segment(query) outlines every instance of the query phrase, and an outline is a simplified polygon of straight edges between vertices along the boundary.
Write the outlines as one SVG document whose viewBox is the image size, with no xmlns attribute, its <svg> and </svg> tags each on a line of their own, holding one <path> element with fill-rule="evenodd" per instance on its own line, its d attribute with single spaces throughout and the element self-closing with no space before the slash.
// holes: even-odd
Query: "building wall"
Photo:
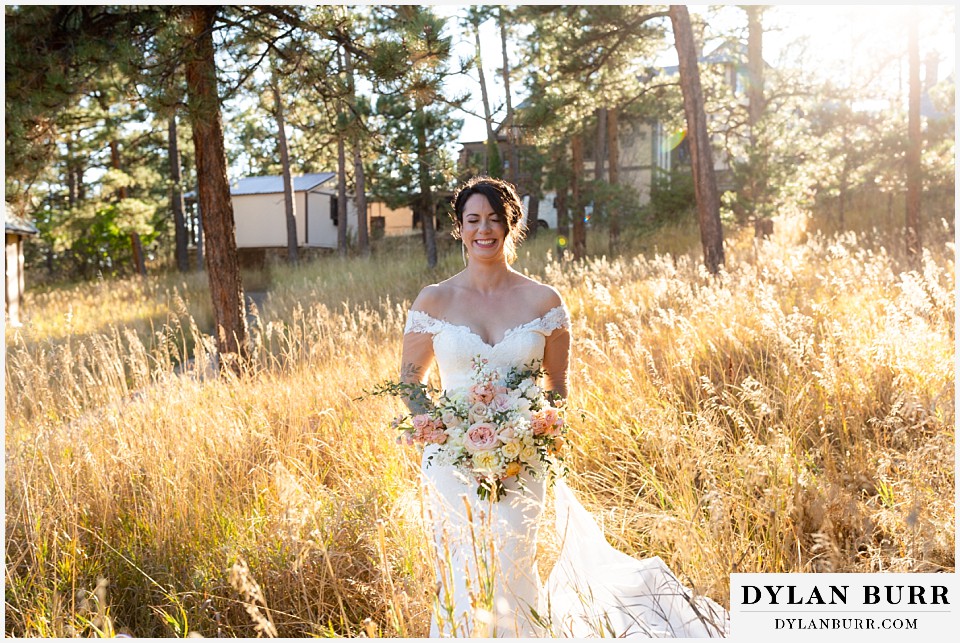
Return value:
<svg viewBox="0 0 960 643">
<path fill-rule="evenodd" d="M 24 265 L 21 236 L 7 233 L 5 239 L 5 314 L 10 323 L 16 325 L 20 323 L 20 305 L 24 287 Z"/>
<path fill-rule="evenodd" d="M 620 184 L 630 185 L 638 192 L 640 205 L 648 203 L 650 199 L 650 193 L 656 167 L 667 172 L 670 168 L 669 141 L 665 135 L 661 124 L 621 119 L 619 136 Z M 594 160 L 586 155 L 584 166 L 587 181 L 594 177 Z M 609 169 L 606 162 L 604 166 L 605 172 Z"/>
<path fill-rule="evenodd" d="M 671 140 L 659 122 L 653 123 L 621 117 L 619 136 L 620 170 L 620 182 L 634 187 L 639 195 L 639 204 L 643 205 L 649 202 L 655 167 L 668 172 L 671 167 Z M 538 218 L 546 222 L 550 228 L 556 227 L 556 212 L 553 202 L 555 195 L 552 191 L 541 200 Z M 594 176 L 594 163 L 592 147 L 595 142 L 594 132 L 590 131 L 585 136 L 584 171 L 586 180 L 592 180 Z M 460 154 L 460 165 L 462 172 L 473 156 L 483 154 L 485 148 L 483 142 L 470 142 L 463 144 Z M 505 144 L 500 144 L 501 157 L 506 158 L 507 148 Z M 523 195 L 525 210 L 529 202 L 529 196 Z"/>
<path fill-rule="evenodd" d="M 336 248 L 338 237 L 338 226 L 334 225 L 331 207 L 333 203 L 332 198 L 336 196 L 333 192 L 308 192 L 308 212 L 306 245 L 311 247 Z M 357 215 L 354 200 L 351 195 L 347 197 L 347 231 L 348 237 L 355 239 L 357 232 Z"/>
<path fill-rule="evenodd" d="M 283 194 L 240 195 L 232 197 L 238 248 L 286 248 L 287 236 Z M 295 197 L 295 212 L 298 247 L 337 248 L 337 227 L 333 223 L 330 206 L 332 194 L 316 192 L 296 192 Z M 357 224 L 356 209 L 352 198 L 348 197 L 347 205 L 348 215 L 348 234 L 355 238 Z"/>
<path fill-rule="evenodd" d="M 237 243 L 239 248 L 287 247 L 287 236 L 284 197 L 282 193 L 272 194 L 242 195 L 232 197 Z M 298 245 L 304 245 L 305 234 L 304 201 L 305 193 L 299 192 L 294 194 Z"/>
<path fill-rule="evenodd" d="M 368 210 L 370 217 L 384 217 L 385 221 L 385 236 L 397 236 L 416 233 L 416 231 L 413 227 L 413 213 L 412 209 L 408 207 L 404 207 L 396 209 L 389 208 L 386 204 L 380 202 L 368 203 Z"/>
</svg>

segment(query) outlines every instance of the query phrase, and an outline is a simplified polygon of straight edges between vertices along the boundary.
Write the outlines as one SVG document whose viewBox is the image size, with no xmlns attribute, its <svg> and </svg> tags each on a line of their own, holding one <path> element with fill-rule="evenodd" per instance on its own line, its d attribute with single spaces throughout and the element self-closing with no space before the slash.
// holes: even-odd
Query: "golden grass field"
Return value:
<svg viewBox="0 0 960 643">
<path fill-rule="evenodd" d="M 397 445 L 387 423 L 402 407 L 396 399 L 360 396 L 374 384 L 396 377 L 405 311 L 422 286 L 455 273 L 461 258 L 454 245 L 444 245 L 439 270 L 428 272 L 417 240 L 368 260 L 327 258 L 294 268 L 276 266 L 259 279 L 270 286 L 252 329 L 253 361 L 245 376 L 207 377 L 210 314 L 203 275 L 118 280 L 27 294 L 24 327 L 6 329 L 5 633 L 10 636 L 130 635 L 140 636 L 252 636 L 275 627 L 280 636 L 426 636 L 434 584 L 428 533 L 419 516 L 417 452 Z M 954 249 L 951 231 L 941 222 L 927 227 L 923 265 L 909 271 L 893 236 L 882 232 L 821 234 L 804 215 L 779 218 L 775 235 L 767 242 L 729 231 L 726 268 L 718 279 L 704 274 L 695 226 L 676 225 L 632 242 L 622 258 L 602 258 L 607 239 L 597 230 L 590 239 L 594 257 L 581 264 L 552 260 L 552 234 L 523 245 L 516 268 L 559 288 L 572 315 L 570 484 L 601 523 L 609 542 L 634 557 L 660 555 L 684 582 L 727 606 L 730 572 L 810 572 L 953 571 L 955 563 L 954 458 Z M 551 538 L 544 534 L 541 576 L 549 570 Z"/>
</svg>

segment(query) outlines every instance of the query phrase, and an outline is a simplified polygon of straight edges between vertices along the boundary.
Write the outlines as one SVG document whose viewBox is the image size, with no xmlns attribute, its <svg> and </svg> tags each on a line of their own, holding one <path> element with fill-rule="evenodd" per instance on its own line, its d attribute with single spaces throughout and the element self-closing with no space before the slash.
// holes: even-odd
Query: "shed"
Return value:
<svg viewBox="0 0 960 643">
<path fill-rule="evenodd" d="M 7 323 L 16 326 L 20 326 L 20 319 L 21 303 L 25 287 L 23 242 L 26 237 L 37 235 L 39 231 L 30 221 L 11 213 L 5 206 L 5 315 Z"/>
<path fill-rule="evenodd" d="M 231 182 L 231 195 L 238 249 L 286 248 L 287 234 L 282 176 L 251 176 Z M 336 173 L 322 172 L 293 177 L 298 246 L 302 248 L 336 248 L 338 236 L 337 210 L 338 204 Z M 388 234 L 403 234 L 412 230 L 412 213 L 408 210 L 391 210 L 379 203 L 369 203 L 368 208 L 368 228 L 373 234 L 376 227 Z M 348 195 L 347 210 L 347 234 L 351 239 L 357 236 L 357 214 L 353 195 Z M 196 202 L 196 193 L 185 194 L 185 200 Z"/>
<path fill-rule="evenodd" d="M 254 248 L 287 247 L 287 237 L 282 176 L 255 176 L 241 179 L 230 184 L 238 248 Z M 338 214 L 336 173 L 326 172 L 293 177 L 293 181 L 298 247 L 337 248 Z M 347 221 L 348 235 L 356 234 L 356 211 L 351 198 L 347 204 Z"/>
</svg>

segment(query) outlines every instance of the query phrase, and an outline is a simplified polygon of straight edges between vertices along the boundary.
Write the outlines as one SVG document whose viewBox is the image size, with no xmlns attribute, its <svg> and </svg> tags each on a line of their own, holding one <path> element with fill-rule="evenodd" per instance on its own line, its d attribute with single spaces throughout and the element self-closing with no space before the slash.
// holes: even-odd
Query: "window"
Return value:
<svg viewBox="0 0 960 643">
<path fill-rule="evenodd" d="M 331 194 L 330 199 L 330 217 L 332 222 L 334 226 L 338 226 L 338 215 L 339 211 L 338 204 L 338 197 Z"/>
</svg>

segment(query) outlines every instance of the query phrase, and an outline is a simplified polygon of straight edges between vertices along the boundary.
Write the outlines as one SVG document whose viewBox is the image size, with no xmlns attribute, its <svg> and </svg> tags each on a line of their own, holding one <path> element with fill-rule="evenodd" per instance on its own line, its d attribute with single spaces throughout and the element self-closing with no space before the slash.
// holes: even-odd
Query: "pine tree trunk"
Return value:
<svg viewBox="0 0 960 643">
<path fill-rule="evenodd" d="M 86 199 L 86 186 L 84 182 L 84 172 L 83 161 L 75 156 L 71 155 L 71 163 L 69 169 L 70 176 L 73 177 L 73 183 L 75 186 L 75 204 L 80 204 Z M 71 140 L 75 137 L 75 133 L 71 133 Z"/>
<path fill-rule="evenodd" d="M 176 265 L 179 272 L 183 273 L 189 271 L 189 264 L 187 234 L 185 218 L 185 207 L 182 186 L 182 176 L 181 159 L 178 145 L 176 115 L 170 115 L 168 123 L 168 152 L 170 167 L 172 188 L 171 193 L 171 208 L 174 220 L 175 250 Z"/>
<path fill-rule="evenodd" d="M 908 140 L 906 155 L 906 249 L 908 257 L 916 264 L 921 256 L 921 205 L 922 183 L 922 136 L 920 110 L 921 94 L 918 22 L 917 9 L 914 9 L 909 21 L 908 30 L 909 81 Z"/>
<path fill-rule="evenodd" d="M 423 226 L 428 268 L 436 268 L 438 261 L 435 218 L 428 159 L 427 139 L 425 129 L 426 116 L 423 112 L 423 106 L 418 105 L 417 112 L 414 117 L 416 123 L 417 149 L 421 221 Z"/>
<path fill-rule="evenodd" d="M 353 159 L 355 179 L 355 204 L 357 212 L 357 226 L 359 250 L 363 256 L 370 256 L 370 246 L 368 224 L 368 217 L 365 186 L 365 173 L 363 168 L 361 143 L 359 123 L 355 123 L 351 140 L 353 151 Z M 345 63 L 348 79 L 351 103 L 354 107 L 356 120 L 360 118 L 359 113 L 356 109 L 356 92 L 355 77 L 351 54 L 348 48 L 345 52 Z"/>
<path fill-rule="evenodd" d="M 756 134 L 756 129 L 764 110 L 764 64 L 762 56 L 763 48 L 762 44 L 763 30 L 761 18 L 764 7 L 756 5 L 749 5 L 745 7 L 748 18 L 748 58 L 747 62 L 749 82 L 747 87 L 749 103 L 748 114 L 751 145 L 756 146 L 758 142 Z"/>
<path fill-rule="evenodd" d="M 84 181 L 84 170 L 83 166 L 78 164 L 75 169 L 77 192 L 77 203 L 83 203 L 86 199 L 86 185 Z"/>
<path fill-rule="evenodd" d="M 190 6 L 187 10 L 187 23 L 192 39 L 185 67 L 189 110 L 191 121 L 197 168 L 199 204 L 202 214 L 203 233 L 206 239 L 206 263 L 213 308 L 220 369 L 230 367 L 239 375 L 246 356 L 246 322 L 236 240 L 234 217 L 227 172 L 220 103 L 217 86 L 216 63 L 212 31 L 217 11 L 216 7 Z"/>
<path fill-rule="evenodd" d="M 586 231 L 584 219 L 584 207 L 582 195 L 582 179 L 584 170 L 582 133 L 573 134 L 572 143 L 572 169 L 571 188 L 573 207 L 573 238 L 572 243 L 574 260 L 582 260 L 586 254 Z"/>
<path fill-rule="evenodd" d="M 594 154 L 594 181 L 603 181 L 605 177 L 606 144 L 607 134 L 607 117 L 608 111 L 605 107 L 596 109 L 597 124 Z"/>
<path fill-rule="evenodd" d="M 338 181 L 337 222 L 338 252 L 341 257 L 347 256 L 348 231 L 348 215 L 346 185 L 346 164 L 344 132 L 340 131 L 337 136 L 338 164 Z"/>
<path fill-rule="evenodd" d="M 531 192 L 529 199 L 527 217 L 528 227 L 527 238 L 536 238 L 539 231 L 539 212 L 540 198 L 535 194 Z"/>
<path fill-rule="evenodd" d="M 135 231 L 130 233 L 131 246 L 135 270 L 140 276 L 145 277 L 146 272 L 142 242 L 139 233 Z"/>
<path fill-rule="evenodd" d="M 491 156 L 490 151 L 498 145 L 494 131 L 488 93 L 482 61 L 480 31 L 480 23 L 474 23 L 475 47 L 475 56 L 474 60 L 478 73 L 485 124 L 487 136 L 487 143 L 484 153 L 484 166 L 491 176 L 500 176 L 501 168 L 496 168 L 498 172 L 494 173 L 490 163 Z"/>
<path fill-rule="evenodd" d="M 843 167 L 840 174 L 838 194 L 838 225 L 839 231 L 845 231 L 845 218 L 846 206 L 848 183 L 847 179 L 848 173 L 848 167 L 849 161 L 845 158 Z"/>
<path fill-rule="evenodd" d="M 281 160 L 287 237 L 288 263 L 297 264 L 299 260 L 295 196 L 287 139 L 285 131 L 285 125 L 284 110 L 278 82 L 275 78 L 272 88 L 274 95 L 275 116 L 277 124 L 279 149 Z"/>
<path fill-rule="evenodd" d="M 68 192 L 68 206 L 71 210 L 76 206 L 78 201 L 77 194 L 77 178 L 74 169 L 74 155 L 72 139 L 73 135 L 71 132 L 71 137 L 67 139 L 66 143 L 67 155 L 64 172 L 67 180 Z"/>
<path fill-rule="evenodd" d="M 747 62 L 748 74 L 748 120 L 752 155 L 757 161 L 750 167 L 749 187 L 752 197 L 755 225 L 759 225 L 758 220 L 767 216 L 766 199 L 767 187 L 765 153 L 760 149 L 759 130 L 761 119 L 765 109 L 764 87 L 763 28 L 761 20 L 764 7 L 757 5 L 744 6 L 748 19 L 748 58 Z M 767 227 L 773 226 L 771 220 Z"/>
<path fill-rule="evenodd" d="M 198 200 L 196 210 L 197 215 L 196 220 L 196 271 L 202 271 L 205 269 L 204 244 L 203 221 L 203 214 Z M 197 186 L 196 192 L 199 196 L 199 186 Z"/>
<path fill-rule="evenodd" d="M 557 226 L 559 235 L 564 238 L 569 239 L 570 233 L 568 212 L 567 189 L 567 182 L 560 180 L 561 185 L 557 188 L 555 206 L 557 213 Z M 566 162 L 565 150 L 559 146 L 555 146 L 553 158 L 555 172 L 566 174 L 561 168 L 565 168 Z"/>
<path fill-rule="evenodd" d="M 681 88 L 687 125 L 701 237 L 706 268 L 713 274 L 717 274 L 724 261 L 723 236 L 719 213 L 719 199 L 709 137 L 707 131 L 703 97 L 697 61 L 697 50 L 694 40 L 688 10 L 685 5 L 671 5 L 669 10 L 678 54 Z"/>
<path fill-rule="evenodd" d="M 537 190 L 520 185 L 521 177 L 519 162 L 518 143 L 515 132 L 519 131 L 514 121 L 515 117 L 513 110 L 510 86 L 510 66 L 507 51 L 507 32 L 506 17 L 504 13 L 504 6 L 499 6 L 499 22 L 503 63 L 502 68 L 502 76 L 504 84 L 506 105 L 507 111 L 505 121 L 509 127 L 507 134 L 509 155 L 510 175 L 510 180 L 516 188 L 521 197 L 525 191 L 535 192 Z"/>
<path fill-rule="evenodd" d="M 611 107 L 608 111 L 606 126 L 607 146 L 609 158 L 608 163 L 609 184 L 616 187 L 619 183 L 619 110 Z M 619 251 L 620 225 L 620 209 L 616 204 L 609 211 L 609 252 L 612 257 Z"/>
<path fill-rule="evenodd" d="M 555 205 L 557 211 L 558 229 L 559 236 L 569 239 L 570 235 L 570 231 L 568 205 L 568 194 L 565 186 L 557 190 Z"/>
</svg>

